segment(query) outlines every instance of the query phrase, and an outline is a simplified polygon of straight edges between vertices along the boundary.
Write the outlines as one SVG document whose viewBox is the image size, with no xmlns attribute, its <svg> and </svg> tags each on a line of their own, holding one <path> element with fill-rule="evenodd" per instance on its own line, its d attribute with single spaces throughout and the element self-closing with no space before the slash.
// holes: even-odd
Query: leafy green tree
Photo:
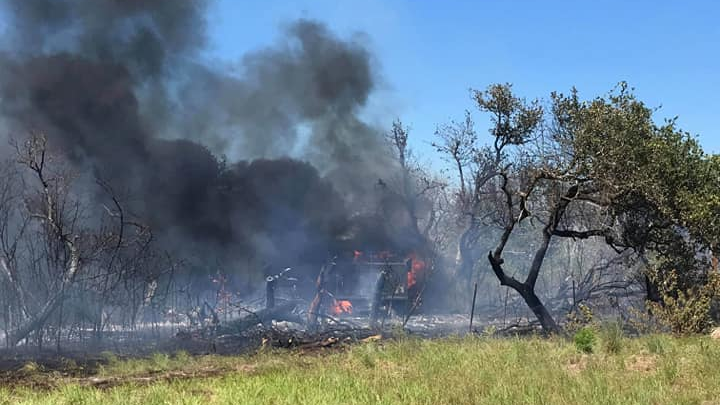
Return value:
<svg viewBox="0 0 720 405">
<path fill-rule="evenodd" d="M 490 115 L 490 142 L 484 142 L 476 135 L 469 115 L 464 124 L 447 127 L 441 132 L 437 148 L 457 166 L 460 208 L 467 218 L 466 231 L 460 239 L 460 249 L 478 241 L 481 219 L 498 227 L 493 248 L 487 256 L 490 266 L 501 285 L 510 287 L 520 294 L 547 332 L 559 332 L 560 328 L 534 291 L 551 243 L 556 238 L 582 239 L 601 238 L 618 251 L 632 249 L 649 260 L 661 262 L 688 275 L 699 268 L 698 253 L 703 247 L 712 246 L 717 200 L 716 158 L 708 158 L 693 138 L 677 129 L 673 120 L 657 126 L 653 120 L 653 111 L 635 97 L 625 83 L 621 83 L 615 90 L 606 96 L 582 102 L 574 89 L 568 94 L 552 93 L 546 107 L 537 101 L 528 102 L 514 95 L 510 84 L 494 85 L 473 93 L 479 110 Z M 505 270 L 504 252 L 511 238 L 530 229 L 539 232 L 531 261 L 527 263 L 520 279 Z M 698 208 L 688 208 L 699 200 L 704 201 Z"/>
</svg>

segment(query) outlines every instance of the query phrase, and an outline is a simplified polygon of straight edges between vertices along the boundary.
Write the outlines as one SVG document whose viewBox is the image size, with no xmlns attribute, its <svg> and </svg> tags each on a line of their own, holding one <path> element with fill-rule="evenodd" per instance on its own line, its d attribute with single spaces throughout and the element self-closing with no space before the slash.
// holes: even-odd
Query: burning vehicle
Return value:
<svg viewBox="0 0 720 405">
<path fill-rule="evenodd" d="M 356 250 L 350 255 L 336 256 L 321 268 L 315 280 L 314 291 L 307 312 L 307 324 L 315 325 L 324 318 L 337 318 L 351 316 L 368 317 L 372 326 L 390 316 L 408 317 L 420 304 L 422 290 L 425 280 L 425 262 L 414 253 L 407 255 L 400 255 L 387 252 L 365 252 Z M 267 277 L 267 309 L 274 308 L 276 295 L 283 295 L 289 299 L 301 298 L 297 291 L 308 289 L 302 286 L 298 287 L 298 278 L 283 277 L 290 269 L 285 269 L 281 274 Z"/>
</svg>

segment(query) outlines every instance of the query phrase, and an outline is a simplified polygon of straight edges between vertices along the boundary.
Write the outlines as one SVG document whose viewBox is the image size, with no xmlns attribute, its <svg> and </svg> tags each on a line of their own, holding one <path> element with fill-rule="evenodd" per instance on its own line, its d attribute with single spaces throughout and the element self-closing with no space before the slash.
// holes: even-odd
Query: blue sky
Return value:
<svg viewBox="0 0 720 405">
<path fill-rule="evenodd" d="M 371 0 L 219 0 L 212 7 L 209 17 L 211 56 L 226 60 L 238 59 L 246 51 L 273 44 L 283 24 L 301 17 L 323 21 L 342 37 L 355 37 L 364 42 L 374 54 L 382 81 L 368 109 L 368 119 L 387 126 L 394 117 L 399 117 L 412 128 L 416 149 L 423 153 L 430 152 L 428 143 L 437 124 L 461 118 L 464 110 L 472 108 L 467 88 L 482 88 L 494 82 L 511 82 L 518 93 L 530 98 L 547 96 L 552 90 L 565 91 L 576 85 L 584 98 L 604 94 L 621 80 L 628 81 L 642 100 L 654 107 L 662 106 L 657 119 L 679 116 L 680 128 L 698 136 L 705 150 L 720 154 L 720 132 L 715 124 L 720 110 L 720 3 L 713 1 L 451 1 Z"/>
</svg>

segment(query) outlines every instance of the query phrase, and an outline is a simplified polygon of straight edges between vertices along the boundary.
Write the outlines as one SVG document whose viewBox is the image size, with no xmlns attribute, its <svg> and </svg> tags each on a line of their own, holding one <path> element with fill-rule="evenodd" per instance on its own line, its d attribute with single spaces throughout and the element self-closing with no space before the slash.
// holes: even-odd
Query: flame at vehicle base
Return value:
<svg viewBox="0 0 720 405">
<path fill-rule="evenodd" d="M 336 299 L 331 307 L 331 312 L 333 315 L 352 314 L 353 308 L 352 303 L 348 300 L 338 300 Z"/>
</svg>

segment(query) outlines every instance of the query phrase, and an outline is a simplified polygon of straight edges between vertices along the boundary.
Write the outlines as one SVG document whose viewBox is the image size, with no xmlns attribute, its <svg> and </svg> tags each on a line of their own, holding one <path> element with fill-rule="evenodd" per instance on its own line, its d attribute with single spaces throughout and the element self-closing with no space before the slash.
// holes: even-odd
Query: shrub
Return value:
<svg viewBox="0 0 720 405">
<path fill-rule="evenodd" d="M 571 334 L 573 334 L 583 328 L 592 325 L 594 322 L 594 315 L 591 309 L 587 305 L 580 303 L 571 312 L 567 314 L 567 321 L 565 325 L 565 329 Z"/>
<path fill-rule="evenodd" d="M 650 310 L 661 323 L 666 326 L 674 333 L 682 335 L 704 333 L 712 326 L 713 322 L 711 312 L 713 302 L 720 293 L 720 276 L 716 273 L 710 273 L 705 281 L 686 290 L 681 287 L 677 272 L 673 270 L 664 275 L 661 281 L 656 272 L 650 274 L 652 280 L 658 287 L 661 297 L 661 303 L 649 302 L 647 304 Z"/>
<path fill-rule="evenodd" d="M 574 344 L 578 350 L 584 353 L 592 353 L 596 339 L 595 333 L 591 328 L 585 327 L 579 330 L 574 336 Z"/>
<path fill-rule="evenodd" d="M 31 361 L 26 363 L 18 370 L 22 374 L 31 374 L 36 373 L 42 371 L 42 368 L 38 363 Z"/>
<path fill-rule="evenodd" d="M 497 328 L 493 325 L 483 327 L 482 336 L 487 337 L 492 337 L 496 335 L 497 333 Z"/>
<path fill-rule="evenodd" d="M 604 350 L 608 353 L 612 354 L 616 354 L 620 352 L 622 348 L 622 341 L 624 336 L 623 325 L 618 319 L 617 321 L 609 322 L 602 325 L 601 332 L 601 338 Z"/>
<path fill-rule="evenodd" d="M 192 360 L 192 356 L 186 351 L 185 350 L 181 350 L 177 352 L 176 352 L 174 356 L 174 360 L 181 364 L 184 364 L 189 362 Z"/>
</svg>

